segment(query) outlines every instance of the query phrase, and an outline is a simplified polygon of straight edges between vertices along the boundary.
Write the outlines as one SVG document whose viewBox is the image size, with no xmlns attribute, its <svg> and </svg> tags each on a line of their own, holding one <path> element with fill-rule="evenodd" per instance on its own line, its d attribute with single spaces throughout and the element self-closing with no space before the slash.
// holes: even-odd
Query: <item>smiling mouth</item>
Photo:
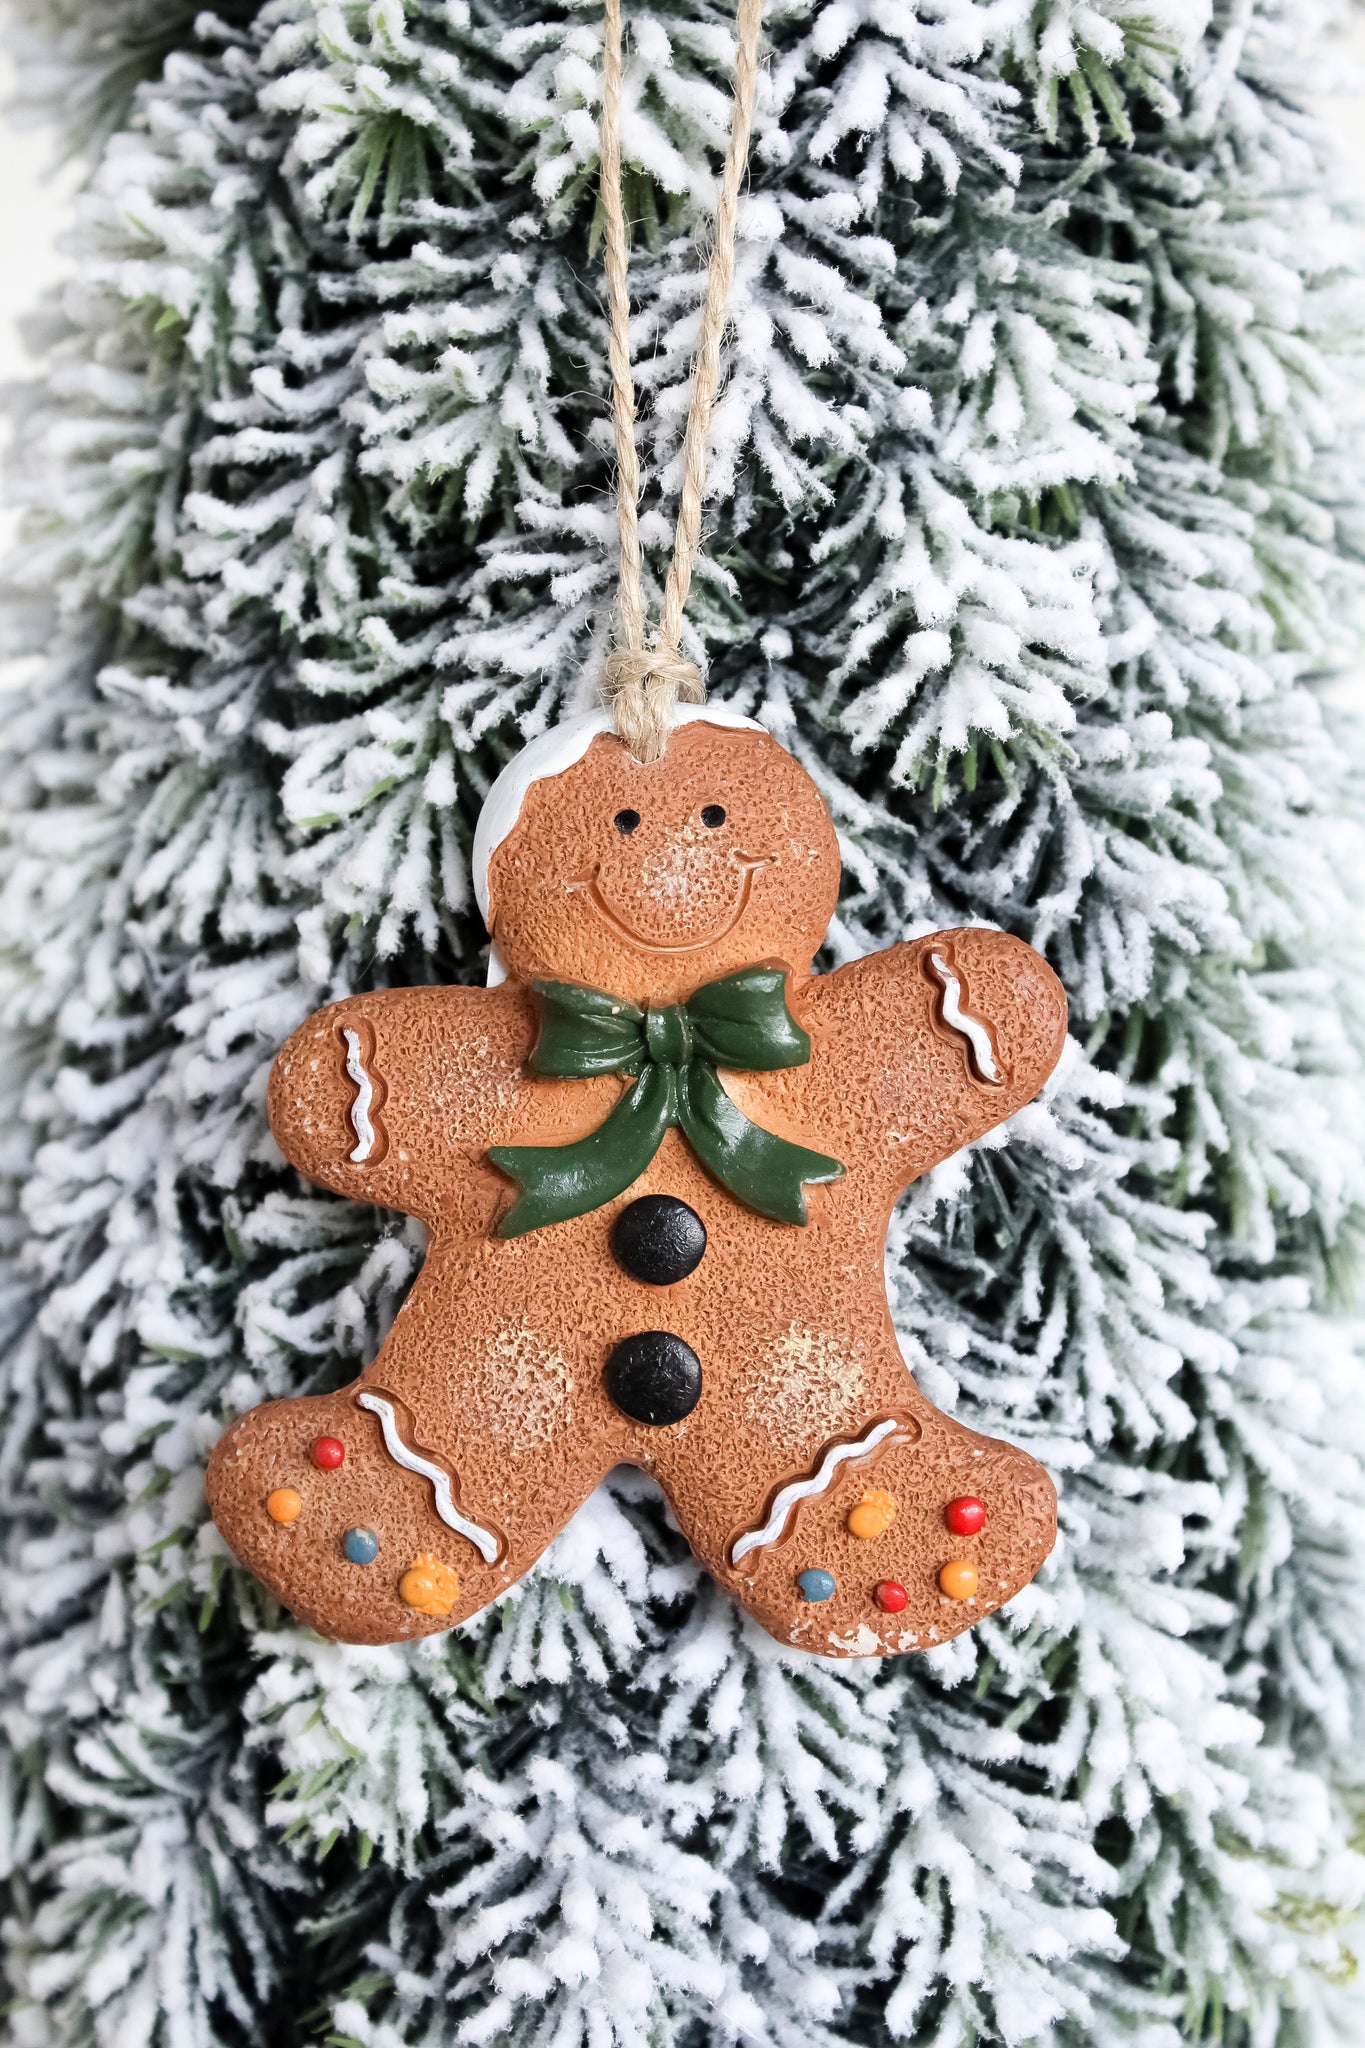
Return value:
<svg viewBox="0 0 1365 2048">
<path fill-rule="evenodd" d="M 684 954 L 710 946 L 725 938 L 735 927 L 748 907 L 754 874 L 770 857 L 737 854 L 733 857 L 742 870 L 741 885 L 735 902 L 717 925 L 699 937 L 677 942 L 659 942 L 648 939 L 632 929 L 618 914 L 601 891 L 598 879 L 600 867 L 596 866 L 587 874 L 568 884 L 569 893 L 580 892 L 586 894 L 599 915 L 613 931 L 633 945 L 647 952 L 665 954 Z"/>
</svg>

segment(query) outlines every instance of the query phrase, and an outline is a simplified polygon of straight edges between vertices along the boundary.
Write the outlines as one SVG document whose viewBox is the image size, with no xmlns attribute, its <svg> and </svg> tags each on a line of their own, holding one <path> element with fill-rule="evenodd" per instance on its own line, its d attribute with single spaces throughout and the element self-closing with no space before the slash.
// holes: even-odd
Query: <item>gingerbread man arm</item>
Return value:
<svg viewBox="0 0 1365 2048">
<path fill-rule="evenodd" d="M 534 1003 L 522 988 L 506 984 L 493 990 L 444 985 L 394 989 L 349 998 L 316 1012 L 300 1026 L 279 1053 L 271 1073 L 267 1103 L 272 1132 L 285 1157 L 311 1179 L 341 1194 L 418 1216 L 444 1235 L 486 1235 L 511 1193 L 510 1185 L 483 1158 L 490 1144 L 507 1139 L 553 1142 L 565 1117 L 562 1084 L 537 1080 L 525 1070 L 538 1031 Z M 620 1085 L 605 1078 L 583 1083 L 572 1107 L 588 1129 L 610 1109 Z"/>
<path fill-rule="evenodd" d="M 1009 934 L 972 928 L 937 933 L 859 960 L 808 984 L 803 1011 L 815 1048 L 810 1066 L 782 1078 L 791 1088 L 791 1110 L 812 1144 L 836 1129 L 848 1147 L 850 1168 L 868 1170 L 895 1194 L 947 1156 L 1008 1118 L 1035 1096 L 1058 1062 L 1067 1034 L 1067 1004 L 1062 984 L 1039 954 Z"/>
</svg>

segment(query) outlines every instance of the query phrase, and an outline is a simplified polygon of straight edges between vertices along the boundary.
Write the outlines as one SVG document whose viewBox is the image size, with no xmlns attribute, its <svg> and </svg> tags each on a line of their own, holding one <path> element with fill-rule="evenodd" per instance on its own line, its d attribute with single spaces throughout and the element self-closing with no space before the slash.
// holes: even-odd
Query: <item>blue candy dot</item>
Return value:
<svg viewBox="0 0 1365 2048">
<path fill-rule="evenodd" d="M 836 1583 L 832 1573 L 820 1568 L 813 1568 L 804 1571 L 799 1575 L 797 1583 L 803 1598 L 813 1602 L 823 1602 L 833 1597 L 836 1589 Z"/>
<path fill-rule="evenodd" d="M 372 1531 L 362 1528 L 353 1528 L 346 1532 L 343 1543 L 344 1553 L 349 1562 L 359 1565 L 368 1565 L 375 1560 L 379 1549 L 378 1539 Z"/>
</svg>

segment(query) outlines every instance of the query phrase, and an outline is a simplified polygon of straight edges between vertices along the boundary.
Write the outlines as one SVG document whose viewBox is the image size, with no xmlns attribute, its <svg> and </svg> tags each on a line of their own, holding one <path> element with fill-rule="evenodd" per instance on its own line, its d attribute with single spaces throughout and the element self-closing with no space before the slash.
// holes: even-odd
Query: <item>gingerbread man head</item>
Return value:
<svg viewBox="0 0 1365 2048">
<path fill-rule="evenodd" d="M 480 821 L 475 848 L 476 884 L 501 971 L 527 985 L 546 979 L 608 989 L 638 1005 L 674 1003 L 700 985 L 757 962 L 771 961 L 805 975 L 824 937 L 837 899 L 840 873 L 837 838 L 815 784 L 791 754 L 751 721 L 716 710 L 688 710 L 661 760 L 643 766 L 614 738 L 600 713 L 567 722 L 524 750 L 495 785 Z"/>
</svg>

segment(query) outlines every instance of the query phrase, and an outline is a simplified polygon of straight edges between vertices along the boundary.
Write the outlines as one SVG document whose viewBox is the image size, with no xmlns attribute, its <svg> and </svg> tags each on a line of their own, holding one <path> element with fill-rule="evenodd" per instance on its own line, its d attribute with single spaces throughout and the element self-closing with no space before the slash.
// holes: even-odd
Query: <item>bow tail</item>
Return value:
<svg viewBox="0 0 1365 2048">
<path fill-rule="evenodd" d="M 696 1060 L 680 1073 L 678 1084 L 678 1120 L 687 1139 L 703 1163 L 731 1194 L 755 1211 L 775 1221 L 802 1226 L 808 1219 L 802 1183 L 827 1183 L 844 1175 L 843 1164 L 767 1131 L 749 1120 L 725 1091 L 713 1066 Z"/>
<path fill-rule="evenodd" d="M 598 1128 L 580 1140 L 551 1146 L 494 1146 L 488 1151 L 490 1161 L 518 1184 L 519 1195 L 499 1225 L 499 1236 L 509 1238 L 593 1211 L 625 1190 L 648 1167 L 676 1113 L 676 1097 L 672 1069 L 652 1062 Z"/>
</svg>

